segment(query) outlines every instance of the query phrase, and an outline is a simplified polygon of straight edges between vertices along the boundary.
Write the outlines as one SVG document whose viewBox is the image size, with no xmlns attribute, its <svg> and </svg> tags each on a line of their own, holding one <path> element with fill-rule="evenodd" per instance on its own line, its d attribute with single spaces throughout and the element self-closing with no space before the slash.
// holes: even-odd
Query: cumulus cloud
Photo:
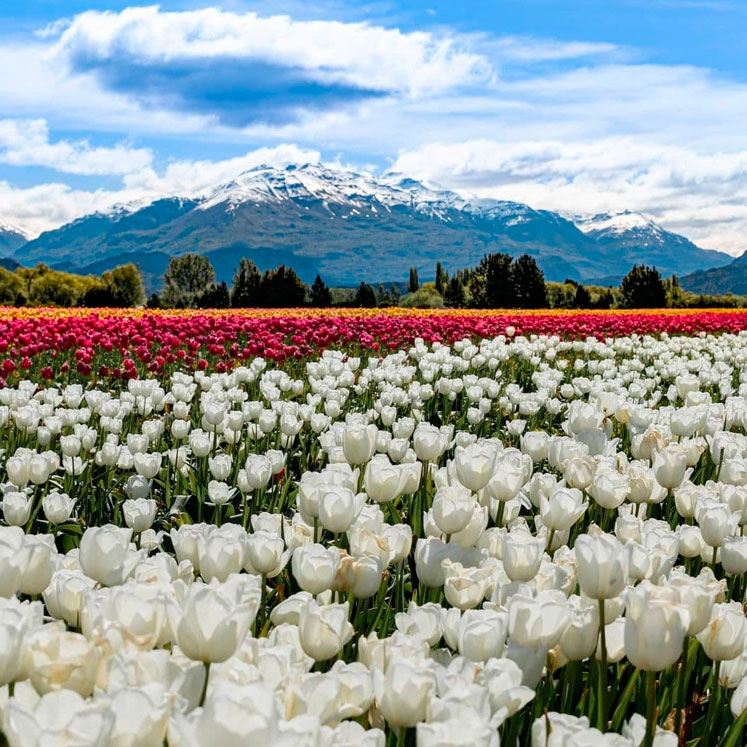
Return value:
<svg viewBox="0 0 747 747">
<path fill-rule="evenodd" d="M 296 21 L 287 16 L 261 16 L 255 13 L 232 13 L 213 8 L 167 13 L 156 6 L 124 9 L 120 13 L 89 11 L 73 17 L 50 53 L 52 58 L 66 64 L 72 73 L 93 74 L 105 89 L 168 108 L 215 116 L 219 121 L 236 127 L 255 122 L 283 122 L 297 120 L 304 112 L 334 108 L 371 98 L 393 96 L 418 97 L 487 79 L 493 72 L 486 58 L 465 48 L 456 38 L 427 32 L 409 32 L 367 24 L 332 21 Z"/>
<path fill-rule="evenodd" d="M 74 141 L 64 140 L 50 141 L 47 122 L 43 119 L 26 120 L 14 119 L 2 119 L 0 123 L 0 162 L 16 166 L 43 166 L 65 173 L 87 175 L 123 175 L 140 171 L 151 165 L 152 155 L 148 149 L 134 148 L 122 143 L 109 147 L 94 147 L 84 140 Z"/>
</svg>

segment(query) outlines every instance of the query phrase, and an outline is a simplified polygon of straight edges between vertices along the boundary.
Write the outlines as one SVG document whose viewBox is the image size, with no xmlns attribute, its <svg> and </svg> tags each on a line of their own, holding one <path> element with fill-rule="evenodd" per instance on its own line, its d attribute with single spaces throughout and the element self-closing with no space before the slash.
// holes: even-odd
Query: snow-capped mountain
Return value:
<svg viewBox="0 0 747 747">
<path fill-rule="evenodd" d="M 650 216 L 630 211 L 623 211 L 612 213 L 603 213 L 590 216 L 573 217 L 574 222 L 582 232 L 596 240 L 601 246 L 613 248 L 630 264 L 641 262 L 644 256 L 647 264 L 652 264 L 660 268 L 671 265 L 671 272 L 679 274 L 691 272 L 690 258 L 702 257 L 702 250 L 685 237 L 665 229 L 654 221 Z M 722 253 L 708 252 L 704 255 L 710 259 L 711 267 L 727 265 L 732 259 Z M 686 261 L 678 261 L 678 256 L 682 256 Z"/>
<path fill-rule="evenodd" d="M 579 229 L 585 233 L 592 233 L 610 235 L 620 235 L 632 231 L 638 231 L 651 232 L 661 236 L 665 231 L 651 218 L 642 214 L 629 211 L 622 211 L 614 213 L 606 213 L 584 216 L 573 216 L 572 219 Z"/>
<path fill-rule="evenodd" d="M 0 220 L 0 256 L 10 254 L 28 242 L 33 237 L 30 233 L 19 227 L 9 223 Z"/>
<path fill-rule="evenodd" d="M 96 273 L 126 261 L 136 261 L 155 278 L 161 274 L 171 255 L 194 251 L 209 254 L 220 279 L 230 280 L 240 257 L 251 257 L 262 270 L 282 263 L 294 267 L 307 282 L 318 273 L 331 284 L 403 280 L 409 266 L 417 266 L 423 278 L 432 275 L 439 260 L 449 271 L 475 265 L 486 252 L 532 253 L 550 280 L 623 276 L 634 262 L 655 263 L 664 274 L 687 272 L 728 262 L 730 257 L 701 249 L 651 222 L 638 227 L 638 218 L 613 216 L 571 220 L 551 211 L 537 210 L 520 203 L 472 197 L 426 185 L 401 174 L 389 173 L 380 177 L 314 164 L 284 167 L 259 166 L 203 195 L 162 198 L 147 205 L 122 206 L 110 212 L 91 215 L 37 237 L 17 251 L 15 257 L 27 265 L 41 260 L 57 267 Z M 659 231 L 662 241 L 648 240 Z"/>
</svg>

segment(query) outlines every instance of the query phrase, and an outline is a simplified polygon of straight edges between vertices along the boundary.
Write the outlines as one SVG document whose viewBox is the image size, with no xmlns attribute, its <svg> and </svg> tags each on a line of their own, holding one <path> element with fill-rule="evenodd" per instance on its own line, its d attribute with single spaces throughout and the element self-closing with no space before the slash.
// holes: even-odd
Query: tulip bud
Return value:
<svg viewBox="0 0 747 747">
<path fill-rule="evenodd" d="M 331 604 L 319 606 L 316 601 L 312 600 L 301 609 L 298 626 L 300 640 L 304 651 L 316 661 L 325 661 L 335 656 L 353 635 L 354 631 L 352 624 L 348 622 L 348 604 Z"/>
<path fill-rule="evenodd" d="M 214 581 L 208 584 L 197 581 L 187 588 L 184 597 L 178 606 L 169 607 L 169 620 L 178 645 L 185 655 L 191 659 L 207 663 L 224 662 L 232 656 L 242 642 L 256 615 L 259 604 L 259 588 L 257 576 L 243 576 L 241 584 L 252 584 L 239 594 L 231 584 Z"/>
<path fill-rule="evenodd" d="M 136 533 L 140 533 L 150 528 L 154 521 L 157 509 L 157 504 L 155 500 L 151 499 L 138 498 L 134 500 L 130 499 L 126 500 L 122 505 L 123 513 L 126 525 Z"/>
<path fill-rule="evenodd" d="M 440 530 L 448 536 L 461 531 L 467 527 L 474 511 L 478 508 L 475 498 L 469 490 L 461 486 L 446 486 L 438 489 L 434 497 L 432 506 L 433 518 Z"/>
<path fill-rule="evenodd" d="M 586 534 L 578 537 L 575 544 L 578 582 L 584 594 L 594 599 L 609 599 L 618 595 L 626 585 L 628 578 L 628 555 L 614 536 L 605 533 L 595 536 Z"/>
<path fill-rule="evenodd" d="M 3 517 L 8 524 L 12 526 L 24 526 L 28 521 L 30 517 L 33 505 L 31 500 L 24 493 L 15 491 L 9 491 L 4 493 L 2 501 L 2 505 Z"/>
<path fill-rule="evenodd" d="M 624 635 L 624 645 L 627 656 L 633 665 L 645 671 L 662 671 L 676 662 L 681 655 L 683 642 L 690 624 L 689 614 L 686 607 L 679 603 L 679 596 L 675 590 L 669 590 L 665 587 L 656 587 L 648 581 L 642 581 L 639 586 L 628 590 L 627 595 Z"/>
<path fill-rule="evenodd" d="M 714 605 L 709 622 L 706 626 L 697 636 L 706 653 L 712 660 L 719 661 L 734 659 L 743 651 L 745 634 L 747 627 L 747 621 L 741 604 L 737 602 L 731 602 Z"/>
<path fill-rule="evenodd" d="M 541 564 L 545 549 L 545 540 L 539 537 L 534 537 L 528 531 L 511 531 L 503 537 L 502 548 L 502 555 L 505 572 L 512 581 L 529 582 L 536 576 Z"/>
<path fill-rule="evenodd" d="M 292 570 L 295 580 L 303 590 L 314 594 L 318 594 L 330 588 L 335 578 L 340 562 L 340 554 L 336 547 L 326 548 L 320 544 L 307 544 L 295 550 L 292 557 Z"/>
<path fill-rule="evenodd" d="M 122 583 L 132 570 L 139 556 L 135 553 L 131 553 L 129 546 L 133 530 L 120 528 L 110 524 L 99 527 L 90 527 L 84 533 L 80 543 L 79 562 L 84 572 L 90 577 L 102 584 L 108 586 Z"/>
<path fill-rule="evenodd" d="M 62 494 L 56 491 L 46 494 L 42 500 L 42 508 L 46 519 L 53 525 L 60 524 L 67 522 L 70 518 L 74 509 L 75 501 L 66 494 Z"/>
</svg>

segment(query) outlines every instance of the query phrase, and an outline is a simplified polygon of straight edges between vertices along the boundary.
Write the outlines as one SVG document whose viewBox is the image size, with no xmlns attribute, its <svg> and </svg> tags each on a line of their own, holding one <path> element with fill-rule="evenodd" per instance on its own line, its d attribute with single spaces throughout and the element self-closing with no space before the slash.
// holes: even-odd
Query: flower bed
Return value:
<svg viewBox="0 0 747 747">
<path fill-rule="evenodd" d="M 740 314 L 353 313 L 62 313 L 8 310 L 2 319 L 5 360 L 5 387 L 0 390 L 0 722 L 8 744 L 184 746 L 253 744 L 310 747 L 421 745 L 607 745 L 611 746 L 742 745 L 747 714 L 747 536 L 747 341 Z M 644 334 L 647 324 L 666 324 L 671 335 Z"/>
</svg>

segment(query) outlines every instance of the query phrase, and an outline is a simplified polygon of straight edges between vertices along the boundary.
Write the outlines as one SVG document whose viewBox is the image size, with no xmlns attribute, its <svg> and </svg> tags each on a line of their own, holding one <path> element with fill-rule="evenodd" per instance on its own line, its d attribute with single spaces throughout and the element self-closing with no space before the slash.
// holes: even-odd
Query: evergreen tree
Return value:
<svg viewBox="0 0 747 747">
<path fill-rule="evenodd" d="M 234 274 L 231 295 L 231 306 L 235 308 L 249 308 L 258 305 L 258 293 L 261 280 L 261 276 L 255 264 L 251 259 L 241 258 L 238 266 Z"/>
<path fill-rule="evenodd" d="M 213 284 L 197 297 L 195 304 L 197 308 L 210 309 L 219 309 L 228 308 L 231 302 L 229 289 L 224 280 L 219 284 Z"/>
<path fill-rule="evenodd" d="M 258 305 L 262 307 L 277 308 L 287 308 L 304 306 L 306 299 L 306 286 L 292 268 L 282 265 L 275 269 L 266 271 L 262 276 L 258 294 Z"/>
<path fill-rule="evenodd" d="M 576 288 L 574 303 L 574 307 L 580 309 L 588 309 L 592 308 L 591 295 L 584 285 L 579 284 Z"/>
<path fill-rule="evenodd" d="M 311 287 L 310 294 L 310 306 L 317 308 L 326 308 L 331 306 L 332 302 L 330 290 L 319 275 L 317 275 Z"/>
<path fill-rule="evenodd" d="M 612 291 L 609 289 L 605 289 L 599 296 L 596 301 L 592 305 L 593 308 L 598 309 L 611 309 L 613 305 L 614 301 L 614 297 Z"/>
<path fill-rule="evenodd" d="M 448 276 L 444 270 L 441 262 L 438 262 L 436 267 L 435 284 L 435 288 L 443 297 L 448 277 Z"/>
<path fill-rule="evenodd" d="M 661 308 L 666 306 L 667 300 L 666 290 L 660 274 L 656 268 L 643 265 L 635 265 L 623 279 L 620 287 L 622 298 L 622 307 L 627 308 Z"/>
<path fill-rule="evenodd" d="M 199 254 L 191 253 L 176 257 L 172 257 L 164 274 L 164 287 L 162 295 L 162 302 L 169 307 L 194 307 L 197 298 L 215 282 L 215 272 L 208 258 Z"/>
<path fill-rule="evenodd" d="M 515 306 L 516 300 L 513 281 L 513 263 L 510 255 L 503 253 L 495 253 L 484 256 L 473 272 L 469 282 L 469 287 L 471 298 L 471 305 L 476 308 L 511 308 Z"/>
<path fill-rule="evenodd" d="M 353 301 L 353 307 L 370 308 L 377 306 L 377 299 L 376 294 L 372 286 L 364 282 L 361 282 L 356 291 Z"/>
<path fill-rule="evenodd" d="M 515 302 L 516 307 L 528 309 L 546 308 L 548 306 L 546 285 L 544 275 L 533 257 L 525 253 L 513 263 L 512 274 Z"/>
<path fill-rule="evenodd" d="M 458 275 L 453 275 L 448 281 L 442 295 L 446 306 L 453 308 L 459 308 L 464 307 L 466 300 L 466 296 L 464 286 Z"/>
<path fill-rule="evenodd" d="M 149 297 L 146 303 L 146 308 L 151 309 L 158 309 L 162 308 L 162 305 L 160 297 L 157 293 L 153 292 Z"/>
<path fill-rule="evenodd" d="M 409 277 L 408 292 L 413 293 L 417 291 L 419 287 L 418 271 L 416 267 L 411 267 L 409 271 Z"/>
<path fill-rule="evenodd" d="M 383 308 L 390 307 L 394 305 L 390 292 L 381 284 L 379 284 L 376 294 L 378 302 L 378 306 Z"/>
</svg>

